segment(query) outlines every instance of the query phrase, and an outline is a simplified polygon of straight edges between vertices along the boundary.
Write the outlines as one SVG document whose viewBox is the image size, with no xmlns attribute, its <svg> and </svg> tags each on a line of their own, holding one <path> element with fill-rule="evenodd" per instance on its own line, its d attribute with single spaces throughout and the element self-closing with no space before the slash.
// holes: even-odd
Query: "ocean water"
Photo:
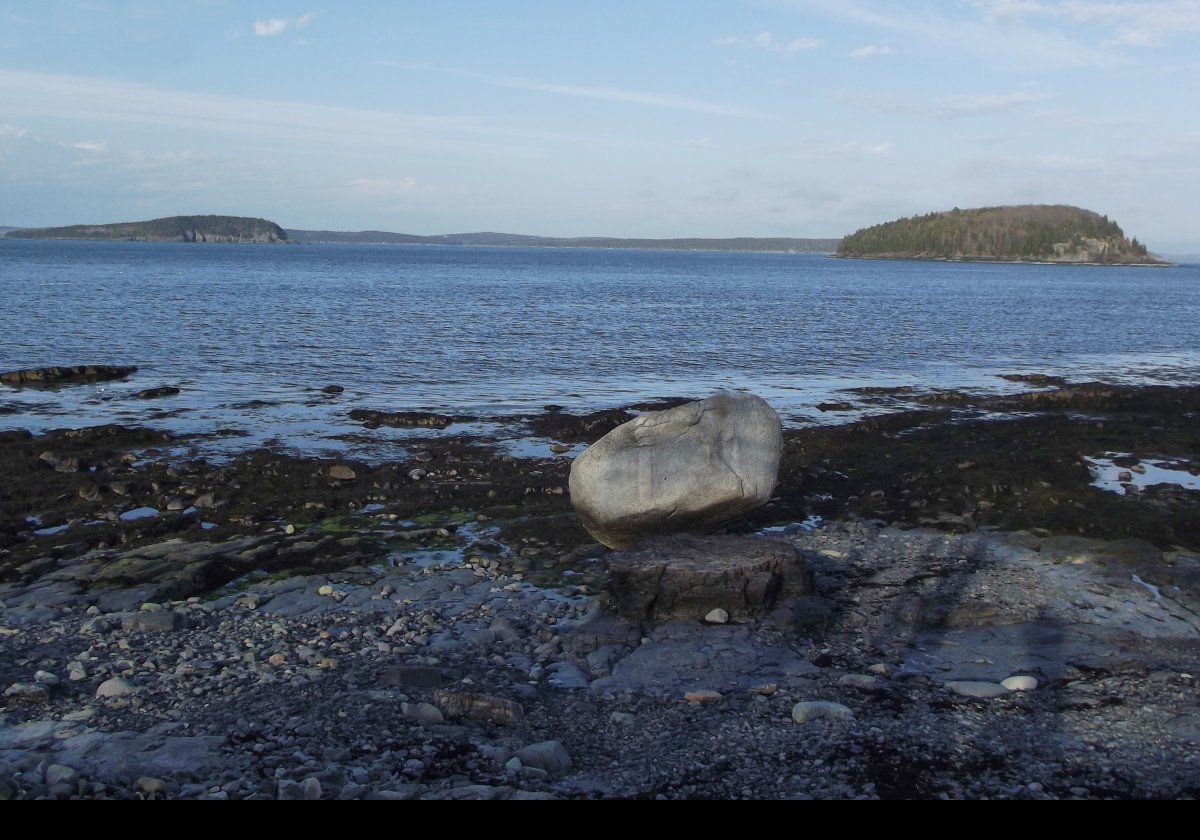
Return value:
<svg viewBox="0 0 1200 840">
<path fill-rule="evenodd" d="M 484 418 L 444 432 L 498 431 L 487 419 L 536 412 L 551 403 L 579 412 L 665 396 L 703 397 L 723 387 L 753 390 L 773 403 L 790 426 L 836 422 L 895 405 L 866 403 L 848 389 L 871 386 L 1004 392 L 1018 387 L 999 378 L 1004 373 L 1049 373 L 1077 381 L 1200 383 L 1200 265 L 1168 269 L 840 260 L 818 255 L 568 249 L 302 245 L 256 246 L 0 240 L 0 370 L 63 364 L 130 364 L 140 368 L 129 380 L 44 390 L 0 386 L 0 428 L 46 429 L 112 422 L 146 424 L 187 435 L 226 434 L 196 443 L 203 451 L 230 451 L 266 443 L 299 452 L 386 457 L 371 441 L 341 439 L 365 431 L 346 416 L 351 409 L 429 410 Z M 138 390 L 165 385 L 181 388 L 179 396 L 147 401 L 131 399 Z M 385 444 L 436 433 L 380 429 L 369 434 Z M 849 400 L 857 411 L 821 413 L 817 403 Z M 346 388 L 337 398 L 319 393 L 330 383 Z"/>
</svg>

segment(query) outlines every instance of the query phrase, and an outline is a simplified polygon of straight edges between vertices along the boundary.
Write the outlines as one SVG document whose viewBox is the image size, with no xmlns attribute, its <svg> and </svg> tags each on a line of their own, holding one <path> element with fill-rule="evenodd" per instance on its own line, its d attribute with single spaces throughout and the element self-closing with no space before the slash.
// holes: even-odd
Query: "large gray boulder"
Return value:
<svg viewBox="0 0 1200 840">
<path fill-rule="evenodd" d="M 707 532 L 767 502 L 775 488 L 782 447 L 780 416 L 762 399 L 751 394 L 724 392 L 707 399 L 663 411 L 644 414 L 615 429 L 586 450 L 573 462 L 569 484 L 572 502 L 588 531 L 599 541 L 612 548 L 628 548 L 647 536 L 678 532 Z"/>
</svg>

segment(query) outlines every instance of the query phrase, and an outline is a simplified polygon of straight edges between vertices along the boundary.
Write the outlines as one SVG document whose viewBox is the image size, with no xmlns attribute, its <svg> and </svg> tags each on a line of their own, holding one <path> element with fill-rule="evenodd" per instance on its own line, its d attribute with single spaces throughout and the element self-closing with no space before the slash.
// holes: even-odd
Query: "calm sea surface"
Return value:
<svg viewBox="0 0 1200 840">
<path fill-rule="evenodd" d="M 1200 383 L 1200 266 L 1154 269 L 837 260 L 815 255 L 553 249 L 368 246 L 236 246 L 0 240 L 0 369 L 88 363 L 138 365 L 139 372 L 126 381 L 43 390 L 0 388 L 0 428 L 43 429 L 110 422 L 144 423 L 182 433 L 238 432 L 211 447 L 239 448 L 269 442 L 303 452 L 365 454 L 337 436 L 364 431 L 345 416 L 351 408 L 422 409 L 486 416 L 534 412 L 551 402 L 579 412 L 660 396 L 704 396 L 721 387 L 748 388 L 770 399 L 790 425 L 838 422 L 855 415 L 820 413 L 817 402 L 858 399 L 847 388 L 904 385 L 1000 392 L 1013 389 L 998 374 L 1035 372 L 1120 382 Z M 133 392 L 162 385 L 179 386 L 181 395 L 153 401 L 132 400 Z M 319 393 L 329 383 L 346 387 L 337 399 Z"/>
</svg>

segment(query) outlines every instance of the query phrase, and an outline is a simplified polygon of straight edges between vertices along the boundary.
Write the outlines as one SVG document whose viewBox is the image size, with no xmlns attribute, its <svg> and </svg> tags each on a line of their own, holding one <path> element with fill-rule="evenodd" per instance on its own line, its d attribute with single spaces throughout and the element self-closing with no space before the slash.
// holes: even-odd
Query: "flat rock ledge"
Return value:
<svg viewBox="0 0 1200 840">
<path fill-rule="evenodd" d="M 732 620 L 761 616 L 783 601 L 813 592 L 813 577 L 810 564 L 792 544 L 782 539 L 749 537 L 676 535 L 645 540 L 636 548 L 614 554 L 610 566 L 610 590 L 618 613 L 626 620 L 656 624 L 674 620 L 701 620 L 716 609 L 724 609 Z"/>
</svg>

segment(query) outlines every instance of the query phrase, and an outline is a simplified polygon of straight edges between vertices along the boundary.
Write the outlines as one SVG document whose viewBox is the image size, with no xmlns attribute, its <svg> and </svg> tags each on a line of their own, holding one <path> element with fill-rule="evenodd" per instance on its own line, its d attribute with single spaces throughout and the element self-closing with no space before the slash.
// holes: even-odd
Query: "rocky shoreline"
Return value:
<svg viewBox="0 0 1200 840">
<path fill-rule="evenodd" d="M 0 438 L 0 798 L 1192 798 L 1200 775 L 1200 493 L 1167 484 L 1137 487 L 1140 464 L 1169 461 L 1183 476 L 1200 474 L 1200 389 L 1048 384 L 1056 387 L 1000 399 L 936 394 L 918 408 L 848 424 L 786 432 L 780 483 L 771 502 L 735 524 L 724 539 L 784 542 L 810 566 L 816 590 L 760 617 L 715 624 L 697 618 L 652 625 L 621 620 L 609 605 L 608 571 L 619 555 L 593 543 L 570 509 L 566 455 L 518 459 L 450 428 L 421 442 L 404 461 L 379 464 L 300 458 L 262 450 L 218 464 L 163 456 L 177 442 L 158 430 L 114 426 Z M 618 410 L 578 417 L 556 407 L 528 425 L 562 444 L 593 441 L 629 414 Z M 1129 466 L 1123 495 L 1094 488 L 1086 459 L 1108 453 Z"/>
</svg>

